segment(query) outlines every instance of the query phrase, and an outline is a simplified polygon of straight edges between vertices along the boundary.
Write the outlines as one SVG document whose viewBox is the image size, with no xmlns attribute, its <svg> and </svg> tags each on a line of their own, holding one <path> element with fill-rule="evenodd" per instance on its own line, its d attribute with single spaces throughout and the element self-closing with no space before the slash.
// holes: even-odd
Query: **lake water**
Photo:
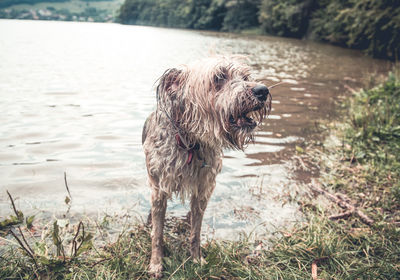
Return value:
<svg viewBox="0 0 400 280">
<path fill-rule="evenodd" d="M 289 167 L 296 146 L 312 135 L 307 134 L 308 129 L 317 119 L 329 119 L 332 115 L 335 101 L 343 100 L 348 88 L 357 88 L 369 76 L 388 72 L 389 63 L 368 58 L 358 52 L 305 41 L 262 36 L 251 36 L 121 25 L 117 24 L 0 20 L 0 218 L 12 214 L 6 190 L 14 196 L 18 208 L 28 214 L 60 216 L 66 211 L 64 173 L 65 171 L 73 200 L 70 214 L 99 215 L 123 213 L 144 218 L 150 209 L 149 196 L 141 139 L 142 124 L 156 104 L 154 83 L 167 68 L 179 66 L 213 53 L 247 55 L 254 70 L 252 75 L 269 86 L 280 81 L 286 83 L 273 89 L 273 111 L 262 127 L 254 144 L 244 152 L 226 150 L 223 169 L 217 180 L 217 187 L 206 211 L 203 232 L 212 237 L 237 238 L 239 232 L 270 232 L 289 225 L 302 218 L 295 205 L 283 202 L 282 198 L 298 185 Z M 168 215 L 182 215 L 189 209 L 177 200 L 169 203 Z"/>
</svg>

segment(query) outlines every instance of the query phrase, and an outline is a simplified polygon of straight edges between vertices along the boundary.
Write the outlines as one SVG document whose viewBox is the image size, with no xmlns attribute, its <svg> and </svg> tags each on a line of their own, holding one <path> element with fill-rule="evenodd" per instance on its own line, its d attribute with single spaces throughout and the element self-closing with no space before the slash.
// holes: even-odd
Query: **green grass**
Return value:
<svg viewBox="0 0 400 280">
<path fill-rule="evenodd" d="M 398 229 L 380 224 L 371 229 L 363 228 L 352 230 L 343 222 L 330 221 L 323 216 L 313 215 L 306 224 L 272 241 L 268 249 L 254 250 L 256 244 L 245 239 L 236 242 L 220 241 L 211 241 L 203 244 L 203 253 L 208 264 L 202 265 L 192 263 L 185 248 L 189 245 L 179 236 L 167 235 L 164 263 L 165 268 L 164 279 L 310 279 L 312 263 L 316 263 L 319 269 L 318 273 L 319 279 L 396 279 L 400 276 L 399 267 L 400 234 Z M 150 233 L 147 227 L 135 227 L 132 231 L 122 234 L 117 241 L 109 243 L 103 247 L 94 249 L 89 248 L 76 258 L 52 256 L 41 255 L 40 248 L 43 244 L 38 243 L 33 247 L 36 252 L 37 265 L 21 250 L 8 250 L 2 256 L 0 262 L 0 279 L 34 279 L 36 274 L 44 279 L 149 279 L 146 270 L 150 256 Z"/>
<path fill-rule="evenodd" d="M 374 196 L 378 196 L 384 195 L 389 197 L 381 201 L 388 204 L 374 203 L 373 206 L 381 206 L 386 208 L 395 207 L 399 207 L 400 197 L 400 83 L 395 74 L 390 74 L 388 80 L 381 85 L 370 90 L 362 90 L 357 96 L 352 106 L 353 110 L 351 117 L 351 126 L 346 132 L 346 139 L 351 148 L 350 151 L 355 160 L 367 167 L 364 186 L 368 189 L 370 194 Z"/>
<path fill-rule="evenodd" d="M 332 137 L 339 140 L 333 145 L 327 141 L 322 145 L 317 144 L 304 147 L 301 152 L 305 165 L 315 164 L 319 166 L 321 174 L 319 184 L 332 193 L 341 192 L 350 198 L 350 202 L 375 221 L 372 225 L 366 225 L 355 214 L 345 219 L 331 220 L 329 216 L 344 211 L 336 205 L 308 192 L 298 198 L 299 207 L 307 219 L 288 232 L 279 232 L 267 243 L 261 243 L 244 236 L 238 242 L 210 240 L 202 244 L 202 252 L 207 263 L 202 265 L 193 263 L 188 254 L 188 224 L 178 219 L 168 222 L 165 237 L 164 279 L 312 279 L 312 267 L 317 269 L 317 279 L 400 279 L 400 238 L 399 183 L 400 171 L 399 164 L 400 80 L 392 73 L 384 84 L 369 90 L 364 90 L 354 96 L 343 121 L 334 125 L 327 131 Z M 21 235 L 16 233 L 16 239 L 6 232 L 11 228 L 17 233 L 17 225 L 4 225 L 2 243 L 6 237 L 10 244 L 0 249 L 0 279 L 149 279 L 146 269 L 150 258 L 150 229 L 142 225 L 127 226 L 115 239 L 105 235 L 110 226 L 109 216 L 96 223 L 87 221 L 80 226 L 50 223 L 40 234 L 29 232 L 27 226 L 21 225 L 22 231 L 31 249 L 24 243 Z M 36 222 L 30 219 L 31 231 Z M 17 245 L 17 237 L 24 245 Z M 29 257 L 28 250 L 32 251 Z"/>
</svg>

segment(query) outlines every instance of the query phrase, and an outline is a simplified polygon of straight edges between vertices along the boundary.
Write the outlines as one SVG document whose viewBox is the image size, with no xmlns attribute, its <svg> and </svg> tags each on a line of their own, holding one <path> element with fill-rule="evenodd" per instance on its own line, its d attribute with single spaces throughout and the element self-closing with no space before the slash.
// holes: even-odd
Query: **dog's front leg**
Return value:
<svg viewBox="0 0 400 280">
<path fill-rule="evenodd" d="M 167 199 L 165 195 L 161 192 L 154 186 L 152 186 L 152 193 L 151 198 L 152 206 L 151 210 L 152 230 L 151 234 L 152 242 L 152 248 L 151 259 L 149 268 L 149 272 L 157 278 L 162 278 L 162 269 L 163 247 L 163 234 L 164 222 L 167 205 Z"/>
<path fill-rule="evenodd" d="M 200 193 L 196 196 L 192 196 L 191 201 L 190 224 L 191 222 L 190 246 L 190 252 L 193 259 L 198 262 L 202 261 L 200 249 L 201 238 L 200 237 L 202 222 L 205 211 L 214 186 L 210 186 L 212 190 L 207 193 L 204 192 Z"/>
</svg>

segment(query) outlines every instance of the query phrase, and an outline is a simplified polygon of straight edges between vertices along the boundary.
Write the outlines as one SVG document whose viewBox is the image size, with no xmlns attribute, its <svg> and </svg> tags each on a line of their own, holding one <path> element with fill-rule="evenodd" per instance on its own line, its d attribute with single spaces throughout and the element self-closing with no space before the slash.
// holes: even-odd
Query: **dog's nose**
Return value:
<svg viewBox="0 0 400 280">
<path fill-rule="evenodd" d="M 269 93 L 269 91 L 267 87 L 263 85 L 257 85 L 252 89 L 252 93 L 256 96 L 258 100 L 263 101 L 265 101 L 266 100 Z"/>
</svg>

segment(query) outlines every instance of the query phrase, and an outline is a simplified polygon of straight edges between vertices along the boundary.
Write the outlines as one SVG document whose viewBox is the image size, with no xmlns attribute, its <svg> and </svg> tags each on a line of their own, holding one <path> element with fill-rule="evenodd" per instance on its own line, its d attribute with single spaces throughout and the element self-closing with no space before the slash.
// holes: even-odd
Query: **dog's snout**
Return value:
<svg viewBox="0 0 400 280">
<path fill-rule="evenodd" d="M 261 101 L 265 101 L 266 100 L 269 93 L 269 91 L 267 87 L 263 85 L 256 85 L 252 90 L 252 92 L 257 99 Z"/>
</svg>

